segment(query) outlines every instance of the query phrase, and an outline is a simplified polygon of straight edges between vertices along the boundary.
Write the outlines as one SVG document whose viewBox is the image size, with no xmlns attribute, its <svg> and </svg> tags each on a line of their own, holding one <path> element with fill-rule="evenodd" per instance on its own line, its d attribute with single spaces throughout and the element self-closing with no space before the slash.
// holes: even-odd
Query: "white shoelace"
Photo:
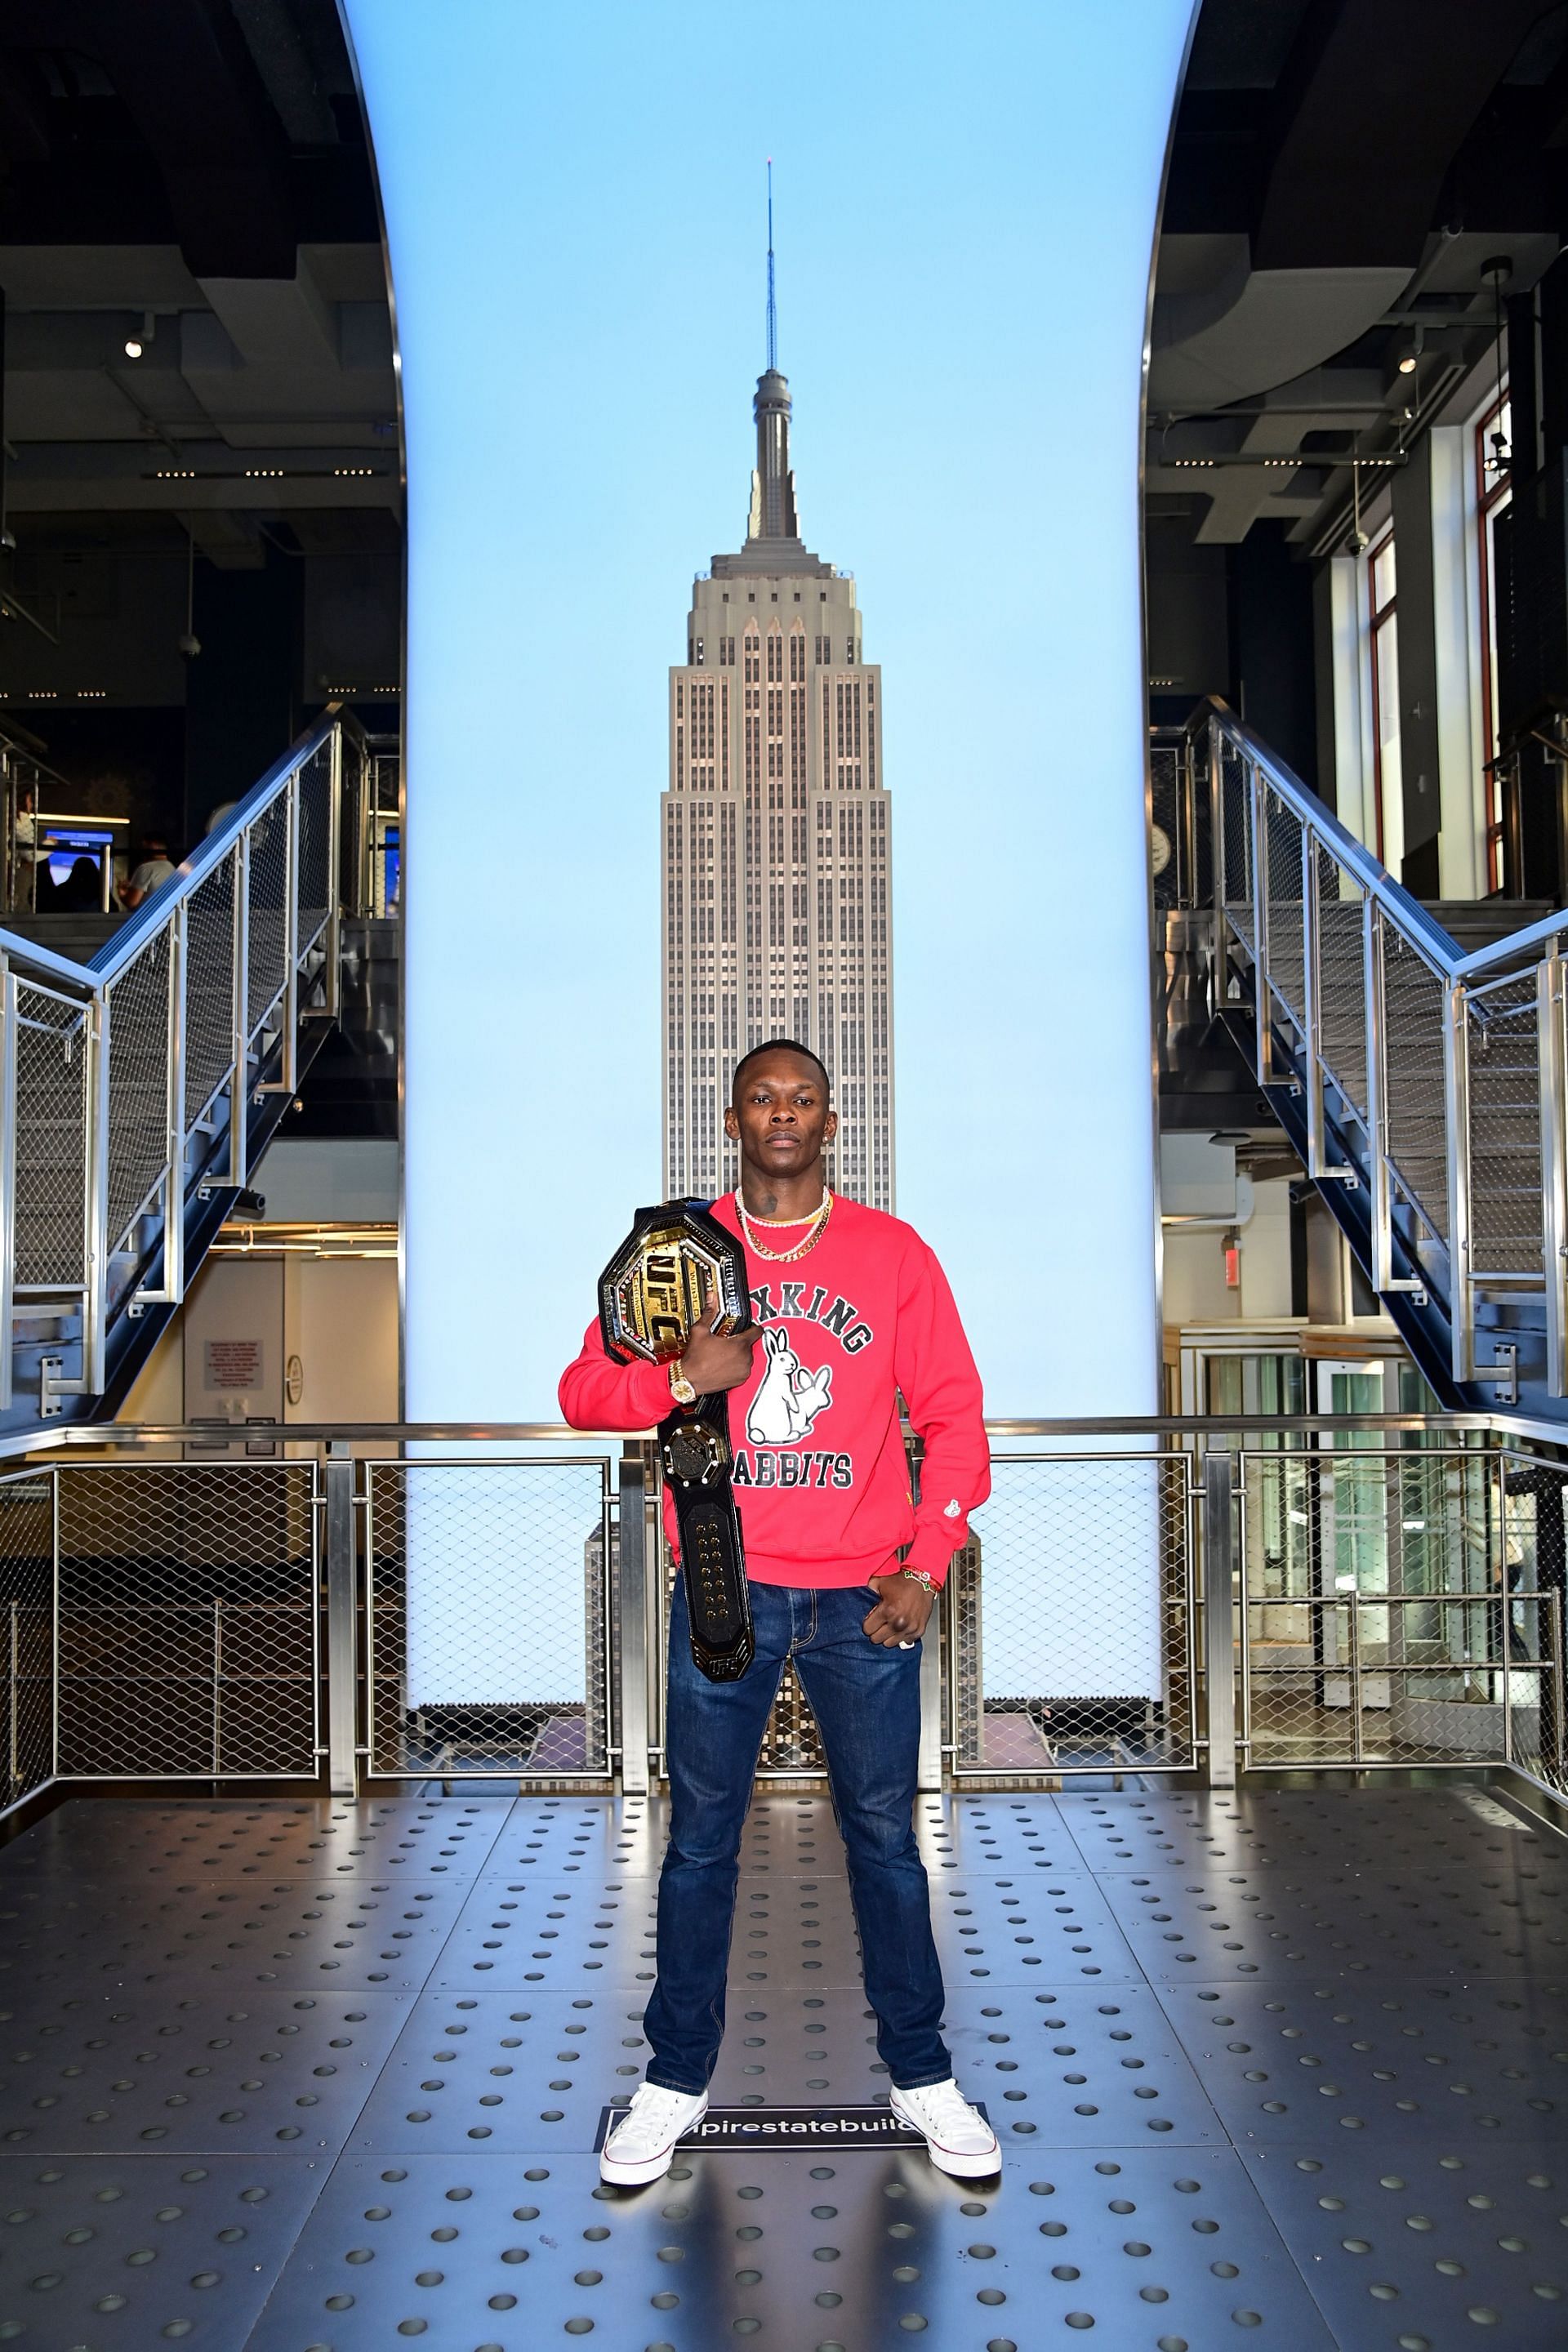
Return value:
<svg viewBox="0 0 1568 2352">
<path fill-rule="evenodd" d="M 673 2118 L 684 2095 L 667 2087 L 644 2083 L 636 2091 L 624 2120 L 659 2128 Z"/>
<path fill-rule="evenodd" d="M 917 2093 L 905 2093 L 905 2098 L 916 2097 L 930 2102 L 933 2123 L 960 2125 L 978 2123 L 979 2119 L 953 2079 L 942 2084 L 924 2086 Z"/>
</svg>

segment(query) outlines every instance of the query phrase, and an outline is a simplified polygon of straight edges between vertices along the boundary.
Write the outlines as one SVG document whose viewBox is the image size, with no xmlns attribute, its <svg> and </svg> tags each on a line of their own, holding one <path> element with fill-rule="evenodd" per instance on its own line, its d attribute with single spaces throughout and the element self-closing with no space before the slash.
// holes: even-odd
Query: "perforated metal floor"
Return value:
<svg viewBox="0 0 1568 2352">
<path fill-rule="evenodd" d="M 184 2339 L 224 2352 L 350 2352 L 424 2335 L 443 2352 L 518 2352 L 589 2334 L 612 2352 L 704 2352 L 738 2335 L 785 2352 L 879 2352 L 926 2332 L 948 2352 L 1028 2352 L 1091 2330 L 1127 2352 L 1201 2352 L 1248 2334 L 1295 2352 L 1443 2352 L 1489 2329 L 1511 2347 L 1561 2347 L 1568 2325 L 1568 1846 L 1476 1789 L 1322 1789 L 1211 1796 L 1132 1784 L 1119 1793 L 921 1799 L 918 1808 L 959 2078 L 992 2116 L 1005 2149 L 998 2180 L 957 2184 L 900 2147 L 700 2149 L 647 2191 L 605 2191 L 592 2154 L 603 2110 L 640 2078 L 664 1811 L 660 1801 L 433 1794 L 360 1804 L 74 1801 L 0 1853 L 0 2341 L 35 2352 L 130 2352 Z M 746 1827 L 716 2107 L 865 2105 L 886 2101 L 837 1830 L 826 1801 L 760 1790 Z"/>
</svg>

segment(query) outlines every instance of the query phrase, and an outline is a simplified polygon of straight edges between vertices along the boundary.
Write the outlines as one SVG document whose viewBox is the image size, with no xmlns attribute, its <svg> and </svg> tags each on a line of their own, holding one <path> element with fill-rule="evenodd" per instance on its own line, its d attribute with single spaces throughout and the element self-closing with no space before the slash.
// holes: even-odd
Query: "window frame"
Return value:
<svg viewBox="0 0 1568 2352">
<path fill-rule="evenodd" d="M 1488 466 L 1488 436 L 1507 417 L 1507 441 L 1511 450 L 1511 392 L 1506 374 L 1500 390 L 1473 425 L 1471 444 L 1479 572 L 1480 708 L 1483 791 L 1483 851 L 1489 891 L 1501 890 L 1504 834 L 1498 756 L 1498 725 L 1495 703 L 1496 650 L 1496 579 L 1491 531 L 1497 516 L 1512 502 L 1511 466 Z"/>
<path fill-rule="evenodd" d="M 1380 863 L 1386 863 L 1384 853 L 1384 766 L 1379 649 L 1380 634 L 1386 625 L 1394 628 L 1394 660 L 1397 667 L 1397 586 L 1383 605 L 1377 604 L 1377 567 L 1384 555 L 1395 546 L 1392 519 L 1366 551 L 1367 641 L 1370 665 L 1373 772 L 1373 851 Z"/>
</svg>

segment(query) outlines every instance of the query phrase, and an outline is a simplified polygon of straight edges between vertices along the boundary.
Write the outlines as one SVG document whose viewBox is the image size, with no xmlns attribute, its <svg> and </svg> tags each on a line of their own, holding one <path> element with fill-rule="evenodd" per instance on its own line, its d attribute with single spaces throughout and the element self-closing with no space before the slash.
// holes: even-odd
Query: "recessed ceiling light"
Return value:
<svg viewBox="0 0 1568 2352">
<path fill-rule="evenodd" d="M 133 336 L 127 339 L 124 345 L 125 355 L 133 360 L 140 359 L 143 352 L 143 344 L 139 338 Z"/>
</svg>

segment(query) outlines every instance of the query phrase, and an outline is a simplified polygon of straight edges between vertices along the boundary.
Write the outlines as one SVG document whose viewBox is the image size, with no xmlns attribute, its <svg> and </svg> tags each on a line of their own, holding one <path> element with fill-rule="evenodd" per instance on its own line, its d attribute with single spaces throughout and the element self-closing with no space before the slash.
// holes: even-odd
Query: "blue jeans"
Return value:
<svg viewBox="0 0 1568 2352">
<path fill-rule="evenodd" d="M 700 1674 L 690 1657 L 684 1579 L 677 1578 L 669 1626 L 666 1754 L 671 1804 L 670 1835 L 658 1888 L 658 1980 L 644 2020 L 652 2052 L 648 2081 L 684 2093 L 702 2093 L 710 2083 L 724 2029 L 726 1976 L 737 1887 L 739 1846 L 763 1733 L 786 1659 L 792 1662 L 819 1727 L 860 1937 L 865 1990 L 877 2021 L 877 2048 L 895 2086 L 910 2090 L 949 2078 L 953 2064 L 939 2031 L 945 1993 L 931 1927 L 928 1881 L 911 1828 L 918 1760 L 921 1651 L 879 1646 L 861 1629 L 878 1595 L 868 1587 L 807 1589 L 753 1583 L 750 1588 L 757 1653 L 746 1674 L 733 1683 L 715 1684 Z"/>
</svg>

